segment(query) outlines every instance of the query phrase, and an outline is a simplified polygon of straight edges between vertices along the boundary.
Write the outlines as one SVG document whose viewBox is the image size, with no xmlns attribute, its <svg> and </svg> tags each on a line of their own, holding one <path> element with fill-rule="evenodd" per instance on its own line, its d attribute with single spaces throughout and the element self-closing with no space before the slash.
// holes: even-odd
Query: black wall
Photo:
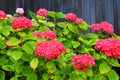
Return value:
<svg viewBox="0 0 120 80">
<path fill-rule="evenodd" d="M 24 8 L 25 11 L 25 15 L 29 17 L 28 12 L 30 10 L 35 12 L 40 8 L 45 8 L 49 10 L 56 11 L 61 11 L 65 13 L 71 12 L 76 13 L 77 16 L 83 18 L 86 22 L 90 24 L 93 23 L 104 21 L 107 21 L 113 24 L 114 26 L 115 32 L 120 35 L 120 0 L 0 0 L 0 9 L 4 10 L 7 13 L 11 14 L 15 13 L 16 8 L 20 7 Z"/>
</svg>

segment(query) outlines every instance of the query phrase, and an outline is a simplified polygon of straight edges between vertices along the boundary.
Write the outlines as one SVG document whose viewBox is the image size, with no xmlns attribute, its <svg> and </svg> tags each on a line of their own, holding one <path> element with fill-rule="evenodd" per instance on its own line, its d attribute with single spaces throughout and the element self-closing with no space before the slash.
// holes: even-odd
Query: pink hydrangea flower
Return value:
<svg viewBox="0 0 120 80">
<path fill-rule="evenodd" d="M 62 53 L 62 52 L 66 52 L 66 50 L 62 43 L 59 41 L 47 41 L 43 42 L 39 42 L 36 46 L 35 53 L 37 56 L 43 56 L 47 59 L 49 60 L 55 58 L 59 58 Z"/>
<path fill-rule="evenodd" d="M 25 17 L 16 17 L 12 22 L 12 26 L 15 30 L 16 29 L 28 28 L 32 28 L 33 27 L 32 24 L 31 20 Z"/>
<path fill-rule="evenodd" d="M 0 10 L 0 18 L 6 18 L 6 13 L 4 11 Z"/>
<path fill-rule="evenodd" d="M 45 30 L 43 34 L 44 38 L 53 39 L 57 37 L 55 32 L 51 30 Z"/>
<path fill-rule="evenodd" d="M 94 58 L 94 57 L 88 54 L 80 54 L 73 56 L 71 61 L 74 63 L 73 69 L 75 70 L 78 69 L 83 69 L 85 72 L 88 68 L 88 66 L 94 66 L 95 63 Z"/>
<path fill-rule="evenodd" d="M 95 45 L 95 49 L 98 49 L 99 50 L 109 57 L 112 56 L 116 58 L 119 58 L 120 56 L 120 41 L 116 38 L 110 38 L 106 39 L 101 39 L 97 41 Z"/>
<path fill-rule="evenodd" d="M 12 18 L 13 16 L 9 14 L 7 14 L 6 17 L 8 18 Z"/>
<path fill-rule="evenodd" d="M 24 13 L 24 9 L 22 8 L 17 8 L 16 10 L 16 14 L 17 13 L 22 15 Z"/>
<path fill-rule="evenodd" d="M 83 19 L 79 18 L 76 18 L 75 23 L 77 23 L 78 24 L 83 22 Z"/>
<path fill-rule="evenodd" d="M 36 31 L 32 32 L 34 34 L 39 38 L 42 38 L 42 34 L 40 32 Z"/>
<path fill-rule="evenodd" d="M 105 21 L 103 22 L 102 22 L 98 24 L 91 24 L 91 26 L 92 30 L 97 31 L 102 30 L 107 33 L 112 34 L 114 33 L 114 30 L 112 24 L 109 23 Z"/>
<path fill-rule="evenodd" d="M 48 11 L 45 9 L 42 8 L 37 11 L 37 15 L 42 16 L 47 16 L 48 15 Z"/>
<path fill-rule="evenodd" d="M 67 13 L 65 16 L 66 19 L 68 20 L 75 21 L 77 17 L 74 13 Z"/>
</svg>

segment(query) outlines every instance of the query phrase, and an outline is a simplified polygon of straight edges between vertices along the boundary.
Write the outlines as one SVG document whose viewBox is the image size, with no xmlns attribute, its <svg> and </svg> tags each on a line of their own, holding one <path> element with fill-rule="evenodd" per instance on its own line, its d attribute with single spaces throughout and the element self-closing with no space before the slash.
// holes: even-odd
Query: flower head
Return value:
<svg viewBox="0 0 120 80">
<path fill-rule="evenodd" d="M 4 11 L 0 10 L 0 18 L 6 18 L 6 13 Z"/>
<path fill-rule="evenodd" d="M 47 16 L 48 15 L 48 11 L 45 9 L 42 8 L 38 10 L 37 13 L 38 16 Z"/>
<path fill-rule="evenodd" d="M 6 17 L 8 18 L 12 18 L 13 16 L 9 14 L 7 14 Z"/>
<path fill-rule="evenodd" d="M 91 24 L 91 26 L 92 30 L 97 31 L 102 30 L 107 33 L 112 34 L 114 33 L 114 30 L 112 24 L 109 23 L 104 21 L 105 22 L 102 22 L 98 24 Z"/>
<path fill-rule="evenodd" d="M 33 27 L 32 24 L 31 20 L 25 17 L 16 17 L 12 22 L 12 26 L 15 30 L 16 29 L 28 28 L 32 28 Z"/>
<path fill-rule="evenodd" d="M 42 38 L 42 34 L 40 32 L 36 31 L 32 32 L 34 34 L 39 38 Z"/>
<path fill-rule="evenodd" d="M 74 13 L 67 13 L 65 16 L 66 19 L 68 20 L 75 21 L 77 17 Z"/>
<path fill-rule="evenodd" d="M 44 42 L 40 42 L 36 45 L 35 54 L 38 56 L 43 56 L 47 59 L 49 60 L 50 59 L 55 58 L 59 58 L 62 53 L 62 52 L 66 52 L 66 49 L 65 48 L 60 41 L 46 41 Z"/>
<path fill-rule="evenodd" d="M 53 39 L 57 37 L 55 32 L 51 30 L 45 30 L 43 34 L 44 38 Z"/>
<path fill-rule="evenodd" d="M 95 49 L 97 49 L 104 53 L 106 55 L 110 57 L 111 56 L 116 57 L 114 58 L 119 58 L 120 56 L 120 41 L 116 38 L 110 38 L 106 39 L 101 39 L 97 41 L 95 45 Z"/>
<path fill-rule="evenodd" d="M 75 63 L 74 64 L 73 69 L 83 69 L 85 72 L 88 68 L 88 66 L 94 66 L 95 63 L 94 58 L 94 57 L 88 54 L 79 54 L 74 56 L 73 56 L 71 61 Z"/>
<path fill-rule="evenodd" d="M 16 10 L 16 14 L 17 13 L 21 15 L 24 13 L 24 9 L 22 8 L 17 8 Z"/>
<path fill-rule="evenodd" d="M 77 23 L 78 24 L 83 22 L 83 19 L 79 18 L 76 18 L 75 23 Z"/>
</svg>

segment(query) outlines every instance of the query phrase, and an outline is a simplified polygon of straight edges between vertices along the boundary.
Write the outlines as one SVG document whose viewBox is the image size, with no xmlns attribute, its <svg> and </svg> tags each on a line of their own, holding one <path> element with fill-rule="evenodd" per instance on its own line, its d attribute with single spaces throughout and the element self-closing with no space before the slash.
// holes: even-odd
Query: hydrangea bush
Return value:
<svg viewBox="0 0 120 80">
<path fill-rule="evenodd" d="M 0 80 L 119 80 L 119 76 L 115 69 L 115 67 L 120 67 L 119 58 L 120 60 L 120 37 L 114 33 L 113 25 L 105 21 L 98 23 L 89 25 L 82 19 L 78 17 L 73 13 L 69 13 L 65 14 L 61 12 L 59 12 L 49 11 L 43 8 L 40 9 L 35 13 L 31 11 L 29 12 L 31 17 L 31 19 L 27 18 L 28 17 L 23 16 L 24 11 L 22 8 L 18 8 L 15 15 L 6 14 L 4 11 L 0 10 Z M 89 29 L 93 29 L 93 32 L 85 33 L 83 33 Z"/>
</svg>

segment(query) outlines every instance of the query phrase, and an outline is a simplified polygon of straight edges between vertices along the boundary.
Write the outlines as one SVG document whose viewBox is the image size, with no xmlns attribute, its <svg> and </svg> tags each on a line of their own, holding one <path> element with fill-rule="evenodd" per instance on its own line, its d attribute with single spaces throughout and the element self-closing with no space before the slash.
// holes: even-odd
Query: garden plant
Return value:
<svg viewBox="0 0 120 80">
<path fill-rule="evenodd" d="M 82 19 L 76 16 L 76 14 L 72 13 L 67 13 L 65 14 L 62 12 L 49 11 L 43 8 L 40 9 L 36 12 L 29 11 L 30 17 L 30 18 L 23 16 L 24 12 L 25 11 L 21 8 L 17 8 L 16 13 L 12 15 L 8 14 L 7 15 L 4 11 L 0 10 L 0 80 L 119 80 L 119 75 L 116 68 L 120 68 L 120 36 L 114 33 L 114 29 L 113 25 L 105 21 L 98 23 L 92 24 L 88 24 Z M 93 30 L 91 31 L 93 32 L 88 32 L 89 29 Z"/>
</svg>

